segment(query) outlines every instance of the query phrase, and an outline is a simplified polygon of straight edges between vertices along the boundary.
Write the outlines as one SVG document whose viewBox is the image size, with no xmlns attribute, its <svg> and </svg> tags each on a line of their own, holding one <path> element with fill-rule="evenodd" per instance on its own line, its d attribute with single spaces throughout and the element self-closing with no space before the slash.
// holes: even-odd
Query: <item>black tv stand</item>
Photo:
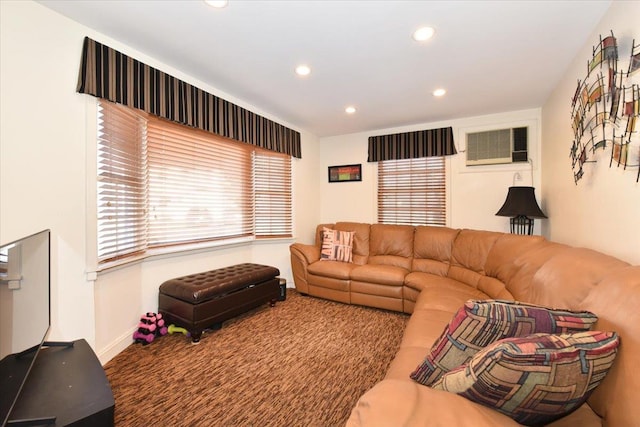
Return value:
<svg viewBox="0 0 640 427">
<path fill-rule="evenodd" d="M 42 346 L 38 345 L 33 346 L 15 355 L 16 358 L 20 358 L 31 355 L 35 352 L 41 347 L 73 347 L 74 342 L 64 341 L 43 341 Z"/>
<path fill-rule="evenodd" d="M 114 426 L 114 400 L 110 384 L 100 363 L 92 349 L 85 340 L 81 340 L 63 343 L 55 342 L 50 346 L 45 342 L 36 359 L 28 377 L 7 422 L 7 427 L 37 426 Z"/>
<path fill-rule="evenodd" d="M 74 346 L 74 342 L 72 341 L 44 341 L 42 345 L 42 347 L 72 347 Z"/>
<path fill-rule="evenodd" d="M 56 425 L 56 416 L 49 416 L 51 417 L 46 417 L 31 419 L 12 420 L 8 420 L 6 426 L 15 427 L 41 426 L 47 426 Z"/>
</svg>

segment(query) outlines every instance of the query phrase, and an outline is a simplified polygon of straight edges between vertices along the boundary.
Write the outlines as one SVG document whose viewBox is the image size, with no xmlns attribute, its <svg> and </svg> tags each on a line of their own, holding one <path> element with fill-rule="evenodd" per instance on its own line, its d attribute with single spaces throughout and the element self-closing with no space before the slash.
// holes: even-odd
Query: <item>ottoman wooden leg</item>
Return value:
<svg viewBox="0 0 640 427">
<path fill-rule="evenodd" d="M 202 331 L 197 330 L 199 331 L 190 331 L 191 339 L 192 339 L 192 343 L 196 344 L 200 342 Z"/>
</svg>

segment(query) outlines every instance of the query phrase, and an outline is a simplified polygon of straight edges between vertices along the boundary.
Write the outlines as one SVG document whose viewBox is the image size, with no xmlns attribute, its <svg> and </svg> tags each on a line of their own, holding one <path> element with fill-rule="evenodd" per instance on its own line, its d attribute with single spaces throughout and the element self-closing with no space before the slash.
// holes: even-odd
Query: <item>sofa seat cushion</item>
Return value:
<svg viewBox="0 0 640 427">
<path fill-rule="evenodd" d="M 417 347 L 404 346 L 399 349 L 390 364 L 384 378 L 387 379 L 410 380 L 409 376 L 413 369 L 423 360 L 424 356 L 429 350 L 429 346 L 415 346 Z"/>
<path fill-rule="evenodd" d="M 584 403 L 575 411 L 551 423 L 546 425 L 546 427 L 574 427 L 578 426 L 583 427 L 602 427 L 603 423 L 602 418 L 597 415 L 589 405 L 588 403 Z"/>
<path fill-rule="evenodd" d="M 426 347 L 428 351 L 433 344 L 441 335 L 443 330 L 447 325 L 453 316 L 453 312 L 427 308 L 421 308 L 414 311 L 405 329 L 400 347 L 408 346 L 415 347 Z M 424 352 L 423 358 L 428 353 Z M 414 365 L 411 369 L 415 369 Z"/>
<path fill-rule="evenodd" d="M 453 312 L 423 308 L 413 312 L 404 332 L 400 347 L 388 369 L 385 378 L 391 378 L 409 380 L 411 372 L 424 360 L 424 356 L 428 353 L 432 345 L 439 337 L 443 329 L 451 319 Z"/>
<path fill-rule="evenodd" d="M 386 379 L 377 384 L 363 395 L 354 407 L 346 424 L 347 427 L 365 426 L 370 427 L 381 427 L 398 426 L 409 427 L 440 426 L 473 427 L 516 427 L 520 425 L 501 413 L 490 408 L 479 405 L 460 396 L 421 385 L 408 380 Z"/>
<path fill-rule="evenodd" d="M 355 281 L 380 284 L 395 286 L 402 286 L 404 282 L 404 278 L 408 274 L 408 270 L 404 268 L 390 265 L 375 265 L 368 264 L 366 265 L 358 266 L 350 272 L 350 278 Z"/>
<path fill-rule="evenodd" d="M 457 395 L 437 390 L 408 381 L 399 379 L 385 379 L 366 392 L 359 400 L 353 409 L 346 424 L 347 427 L 387 427 L 392 426 L 415 427 L 435 426 L 478 427 L 517 427 L 522 426 L 505 415 L 487 407 L 472 402 Z M 546 426 L 547 427 L 602 427 L 602 421 L 586 403 L 572 413 Z"/>
<path fill-rule="evenodd" d="M 617 335 L 612 332 L 586 331 L 572 334 L 535 334 L 523 337 L 509 338 L 495 342 L 476 354 L 468 363 L 445 374 L 431 386 L 435 389 L 443 390 L 458 394 L 478 403 L 495 409 L 526 425 L 540 425 L 548 423 L 569 413 L 584 403 L 591 393 L 605 377 L 615 358 L 619 341 Z"/>
<path fill-rule="evenodd" d="M 406 275 L 404 285 L 416 290 L 421 291 L 427 287 L 432 286 L 441 287 L 446 286 L 454 281 L 446 277 L 429 273 L 412 271 Z"/>
<path fill-rule="evenodd" d="M 354 264 L 336 261 L 328 261 L 324 260 L 315 262 L 309 265 L 307 271 L 313 275 L 338 279 L 347 280 L 349 279 L 352 270 L 358 266 Z"/>
<path fill-rule="evenodd" d="M 479 290 L 448 278 L 442 278 L 432 281 L 426 285 L 418 297 L 414 310 L 419 310 L 425 308 L 449 312 L 452 318 L 462 305 L 469 300 L 481 300 L 490 299 L 488 295 Z"/>
</svg>

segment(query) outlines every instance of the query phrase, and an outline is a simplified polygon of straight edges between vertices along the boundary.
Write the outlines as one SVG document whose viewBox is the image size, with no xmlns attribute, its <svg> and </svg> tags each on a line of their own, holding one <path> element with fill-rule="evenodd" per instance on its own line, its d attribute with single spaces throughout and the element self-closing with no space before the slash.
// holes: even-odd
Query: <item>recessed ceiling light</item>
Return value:
<svg viewBox="0 0 640 427">
<path fill-rule="evenodd" d="M 416 30 L 413 34 L 413 39 L 416 41 L 425 41 L 429 39 L 433 36 L 435 32 L 434 28 L 430 27 L 423 27 Z"/>
<path fill-rule="evenodd" d="M 348 114 L 353 114 L 357 111 L 355 107 L 353 106 L 349 106 L 345 108 L 345 112 Z"/>
<path fill-rule="evenodd" d="M 304 64 L 303 64 L 296 67 L 295 72 L 300 76 L 305 76 L 309 75 L 311 71 L 310 67 Z"/>
<path fill-rule="evenodd" d="M 445 95 L 446 94 L 446 90 L 442 88 L 438 88 L 440 89 L 437 89 L 432 92 L 433 96 L 437 97 L 441 97 Z"/>
<path fill-rule="evenodd" d="M 210 6 L 216 8 L 223 8 L 227 6 L 228 4 L 228 0 L 204 0 L 205 3 Z"/>
</svg>

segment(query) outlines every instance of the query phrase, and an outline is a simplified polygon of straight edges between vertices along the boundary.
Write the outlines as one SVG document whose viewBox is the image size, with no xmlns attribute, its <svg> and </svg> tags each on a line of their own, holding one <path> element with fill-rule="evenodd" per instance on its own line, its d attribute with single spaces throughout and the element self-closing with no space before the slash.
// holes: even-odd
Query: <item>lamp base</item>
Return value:
<svg viewBox="0 0 640 427">
<path fill-rule="evenodd" d="M 510 231 L 512 234 L 533 235 L 534 219 L 526 216 L 520 215 L 521 216 L 512 217 L 510 220 Z"/>
</svg>

